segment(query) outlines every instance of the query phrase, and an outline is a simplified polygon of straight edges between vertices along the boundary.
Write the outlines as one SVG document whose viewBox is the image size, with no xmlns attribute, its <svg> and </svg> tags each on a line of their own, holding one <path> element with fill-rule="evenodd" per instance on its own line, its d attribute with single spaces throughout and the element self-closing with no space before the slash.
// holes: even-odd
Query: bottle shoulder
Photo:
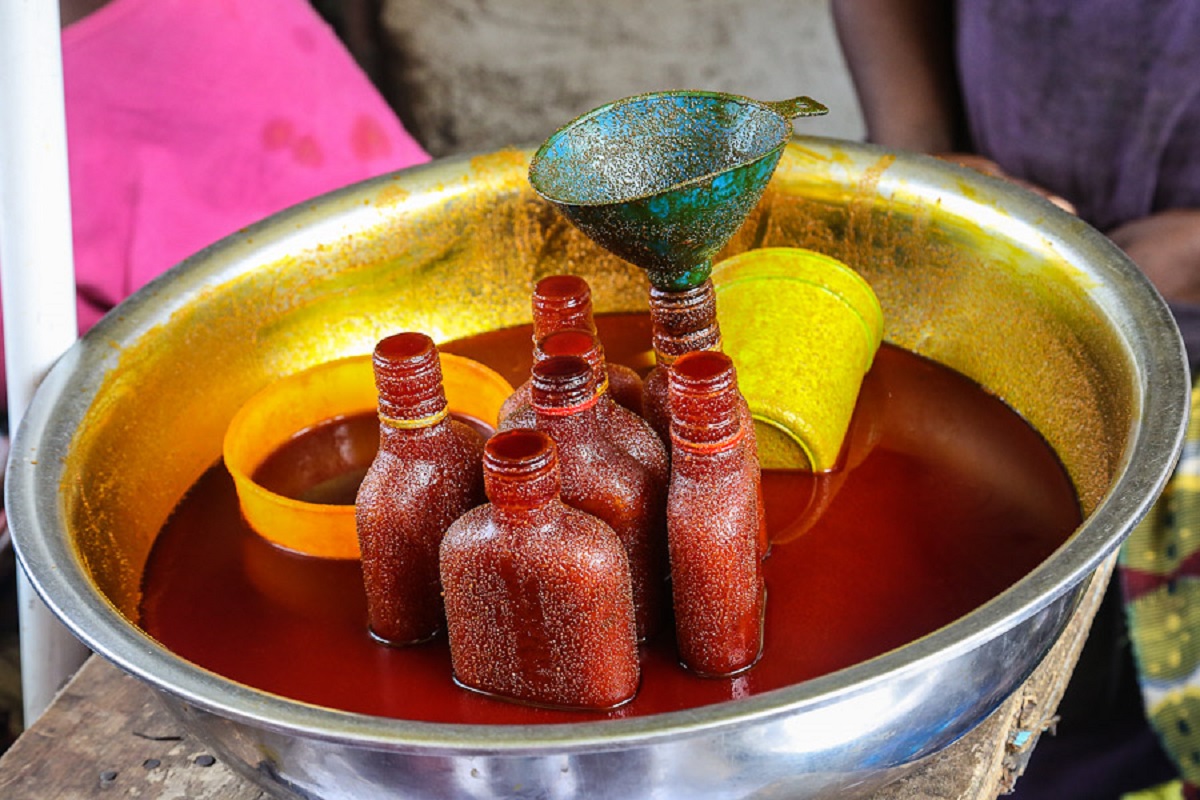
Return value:
<svg viewBox="0 0 1200 800">
<path fill-rule="evenodd" d="M 484 444 L 481 434 L 466 425 L 453 421 L 461 430 L 450 427 L 439 435 L 395 438 L 389 443 L 397 446 L 382 446 L 366 472 L 358 492 L 358 504 L 395 506 L 425 503 L 438 506 L 445 505 L 446 495 L 482 499 L 483 487 L 482 453 Z"/>
<path fill-rule="evenodd" d="M 503 509 L 492 503 L 485 503 L 464 513 L 450 527 L 443 541 L 443 554 L 449 556 L 459 552 L 485 550 L 500 554 L 521 555 L 562 564 L 571 563 L 585 564 L 598 557 L 607 560 L 618 554 L 624 557 L 624 549 L 614 530 L 599 518 L 556 500 L 537 509 L 517 511 Z"/>
<path fill-rule="evenodd" d="M 756 483 L 759 479 L 757 460 L 751 457 L 748 448 L 751 444 L 744 434 L 728 446 L 715 448 L 690 447 L 676 439 L 672 449 L 671 467 L 672 481 L 683 480 L 729 483 L 744 482 Z"/>
<path fill-rule="evenodd" d="M 667 455 L 656 434 L 639 418 L 619 406 L 614 409 L 620 414 L 598 414 L 590 419 L 573 421 L 569 418 L 538 417 L 537 427 L 555 439 L 559 452 L 560 465 L 565 485 L 575 479 L 600 484 L 657 482 L 665 484 L 669 472 Z M 631 417 L 633 425 L 625 423 Z"/>
<path fill-rule="evenodd" d="M 624 450 L 661 478 L 665 479 L 669 471 L 669 457 L 665 444 L 649 422 L 644 418 L 611 401 L 605 411 L 605 423 L 614 441 Z"/>
</svg>

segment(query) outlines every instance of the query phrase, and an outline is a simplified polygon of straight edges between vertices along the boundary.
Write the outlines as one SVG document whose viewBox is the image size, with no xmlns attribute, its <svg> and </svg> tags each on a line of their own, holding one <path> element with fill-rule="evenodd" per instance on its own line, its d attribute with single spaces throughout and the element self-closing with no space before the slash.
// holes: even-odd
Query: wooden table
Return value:
<svg viewBox="0 0 1200 800">
<path fill-rule="evenodd" d="M 162 706 L 153 690 L 94 655 L 68 684 L 42 718 L 26 731 L 0 760 L 0 797 L 10 800 L 38 800 L 113 797 L 135 797 L 150 800 L 266 800 L 269 796 L 216 760 L 206 746 L 188 734 Z M 1105 562 L 1090 585 L 1064 636 L 1023 686 L 987 720 L 967 736 L 922 763 L 913 773 L 877 792 L 871 800 L 989 800 L 1009 791 L 1022 770 L 1039 735 L 1055 721 L 1055 711 L 1110 577 L 1116 556 Z"/>
</svg>

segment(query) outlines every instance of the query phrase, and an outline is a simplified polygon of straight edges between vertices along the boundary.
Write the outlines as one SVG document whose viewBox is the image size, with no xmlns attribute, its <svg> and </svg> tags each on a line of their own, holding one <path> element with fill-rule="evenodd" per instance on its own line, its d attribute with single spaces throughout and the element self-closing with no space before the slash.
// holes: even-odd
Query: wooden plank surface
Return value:
<svg viewBox="0 0 1200 800">
<path fill-rule="evenodd" d="M 270 796 L 251 786 L 214 758 L 204 745 L 186 733 L 160 703 L 154 691 L 142 682 L 125 674 L 100 657 L 92 656 L 63 690 L 45 714 L 21 736 L 0 761 L 0 798 L 14 800 L 134 797 L 155 800 L 264 800 Z"/>
<path fill-rule="evenodd" d="M 266 800 L 267 795 L 223 765 L 164 709 L 153 690 L 100 658 L 92 657 L 68 684 L 45 715 L 26 731 L 0 760 L 0 798 L 7 800 L 85 800 L 104 797 L 133 797 L 154 800 Z M 1098 571 L 1063 637 L 1022 688 L 974 731 L 942 752 L 925 760 L 910 775 L 878 791 L 871 800 L 990 800 L 1008 791 L 1024 767 L 1038 735 L 1053 722 L 1055 711 L 1113 569 L 1114 556 Z"/>
</svg>

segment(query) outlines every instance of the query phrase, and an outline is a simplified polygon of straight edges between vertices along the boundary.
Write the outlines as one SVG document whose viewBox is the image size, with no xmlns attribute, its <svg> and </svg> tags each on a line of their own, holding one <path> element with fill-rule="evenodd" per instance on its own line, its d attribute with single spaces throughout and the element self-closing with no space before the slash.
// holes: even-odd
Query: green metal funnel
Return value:
<svg viewBox="0 0 1200 800">
<path fill-rule="evenodd" d="M 735 95 L 696 91 L 673 91 L 633 96 L 595 109 L 558 130 L 534 153 L 528 177 L 535 192 L 552 203 L 591 239 L 622 258 L 644 269 L 655 287 L 670 292 L 700 285 L 710 274 L 712 256 L 723 247 L 757 203 L 792 133 L 791 117 L 827 114 L 827 108 L 806 96 L 779 102 L 762 102 Z"/>
</svg>

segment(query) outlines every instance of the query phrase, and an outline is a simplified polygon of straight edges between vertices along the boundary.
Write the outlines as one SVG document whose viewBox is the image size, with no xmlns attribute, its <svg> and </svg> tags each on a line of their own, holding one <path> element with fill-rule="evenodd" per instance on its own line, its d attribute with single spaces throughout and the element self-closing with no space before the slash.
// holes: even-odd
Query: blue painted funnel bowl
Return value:
<svg viewBox="0 0 1200 800">
<path fill-rule="evenodd" d="M 792 133 L 791 117 L 826 114 L 827 108 L 805 96 L 772 104 L 734 95 L 697 91 L 679 91 L 638 95 L 597 108 L 556 131 L 535 153 L 528 173 L 533 190 L 554 205 L 593 241 L 646 271 L 652 285 L 674 292 L 701 284 L 710 274 L 712 256 L 728 242 L 758 201 Z"/>
</svg>

